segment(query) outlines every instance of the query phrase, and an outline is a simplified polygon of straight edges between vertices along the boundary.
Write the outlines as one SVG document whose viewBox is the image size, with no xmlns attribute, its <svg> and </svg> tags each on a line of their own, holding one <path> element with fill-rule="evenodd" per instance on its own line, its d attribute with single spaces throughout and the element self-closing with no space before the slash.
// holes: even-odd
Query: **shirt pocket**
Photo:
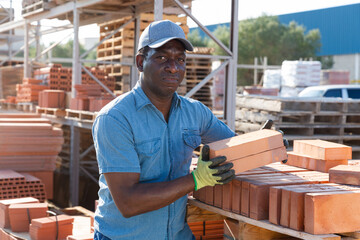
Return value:
<svg viewBox="0 0 360 240">
<path fill-rule="evenodd" d="M 200 131 L 195 129 L 183 129 L 183 139 L 185 144 L 184 145 L 184 149 L 185 159 L 191 159 L 194 149 L 198 147 L 201 143 Z"/>
<path fill-rule="evenodd" d="M 162 165 L 160 161 L 161 160 L 160 156 L 160 152 L 161 142 L 160 138 L 152 138 L 154 139 L 145 140 L 138 143 L 135 146 L 139 159 L 140 166 L 141 170 L 140 175 L 140 181 L 154 181 L 160 176 L 161 172 Z"/>
</svg>

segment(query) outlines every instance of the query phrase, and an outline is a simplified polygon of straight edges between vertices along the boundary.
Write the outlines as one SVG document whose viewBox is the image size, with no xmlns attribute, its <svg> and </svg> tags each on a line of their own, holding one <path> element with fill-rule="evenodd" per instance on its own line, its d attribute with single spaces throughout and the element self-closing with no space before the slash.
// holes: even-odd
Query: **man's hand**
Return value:
<svg viewBox="0 0 360 240">
<path fill-rule="evenodd" d="M 198 160 L 197 167 L 192 173 L 195 183 L 195 191 L 196 191 L 203 187 L 209 186 L 213 186 L 216 184 L 225 184 L 231 181 L 235 176 L 235 171 L 230 168 L 234 167 L 232 163 L 221 164 L 226 161 L 226 157 L 222 156 L 209 159 L 209 153 L 210 149 L 208 145 L 203 145 L 200 156 Z"/>
</svg>

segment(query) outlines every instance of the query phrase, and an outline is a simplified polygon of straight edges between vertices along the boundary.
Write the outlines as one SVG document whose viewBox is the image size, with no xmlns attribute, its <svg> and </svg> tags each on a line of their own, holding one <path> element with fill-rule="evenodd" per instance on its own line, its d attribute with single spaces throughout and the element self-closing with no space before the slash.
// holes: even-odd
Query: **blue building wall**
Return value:
<svg viewBox="0 0 360 240">
<path fill-rule="evenodd" d="M 305 27 L 307 31 L 313 29 L 320 29 L 322 47 L 317 55 L 321 56 L 332 55 L 353 54 L 360 53 L 360 3 L 358 4 L 354 4 L 343 6 L 329 8 L 282 15 L 279 15 L 279 21 L 284 24 L 289 24 L 292 20 Z M 219 25 L 224 25 L 229 26 L 229 23 L 224 23 L 222 24 L 208 25 L 207 27 L 210 31 L 214 31 Z M 199 28 L 191 28 L 190 32 L 196 29 L 199 29 L 200 35 L 203 37 L 208 36 L 203 32 Z"/>
</svg>

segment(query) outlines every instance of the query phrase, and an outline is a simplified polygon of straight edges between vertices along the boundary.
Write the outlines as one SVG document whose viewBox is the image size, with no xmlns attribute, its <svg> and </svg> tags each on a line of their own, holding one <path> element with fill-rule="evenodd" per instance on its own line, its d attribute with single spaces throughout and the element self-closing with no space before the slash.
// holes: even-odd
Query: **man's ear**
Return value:
<svg viewBox="0 0 360 240">
<path fill-rule="evenodd" d="M 137 69 L 141 72 L 143 72 L 143 65 L 145 57 L 146 56 L 142 55 L 138 54 L 140 55 L 136 55 L 136 63 Z"/>
</svg>

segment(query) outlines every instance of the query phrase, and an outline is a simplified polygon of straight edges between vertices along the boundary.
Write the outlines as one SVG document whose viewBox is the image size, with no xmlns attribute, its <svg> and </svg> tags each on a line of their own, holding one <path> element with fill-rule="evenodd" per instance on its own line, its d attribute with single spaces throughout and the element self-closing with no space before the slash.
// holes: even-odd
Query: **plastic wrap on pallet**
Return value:
<svg viewBox="0 0 360 240">
<path fill-rule="evenodd" d="M 320 84 L 321 78 L 321 63 L 318 61 L 283 61 L 281 69 L 281 75 L 282 79 L 281 84 L 282 86 L 293 87 L 298 87 L 315 86 Z"/>
<path fill-rule="evenodd" d="M 264 74 L 263 85 L 264 88 L 275 88 L 279 89 L 281 86 L 281 71 L 280 69 L 278 70 L 265 70 Z"/>
</svg>

